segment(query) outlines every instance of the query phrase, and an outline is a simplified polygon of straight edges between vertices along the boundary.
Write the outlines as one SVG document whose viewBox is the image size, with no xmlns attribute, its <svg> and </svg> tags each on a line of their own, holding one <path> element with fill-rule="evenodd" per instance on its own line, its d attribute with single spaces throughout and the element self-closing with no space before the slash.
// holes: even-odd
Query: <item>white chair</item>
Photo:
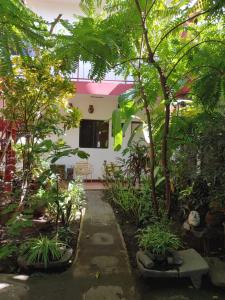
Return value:
<svg viewBox="0 0 225 300">
<path fill-rule="evenodd" d="M 92 177 L 93 169 L 92 165 L 86 161 L 79 161 L 81 162 L 77 162 L 74 167 L 74 178 L 78 177 L 76 176 L 81 176 L 86 178 L 87 181 L 88 177 L 89 176 L 91 177 L 91 181 L 92 181 Z"/>
</svg>

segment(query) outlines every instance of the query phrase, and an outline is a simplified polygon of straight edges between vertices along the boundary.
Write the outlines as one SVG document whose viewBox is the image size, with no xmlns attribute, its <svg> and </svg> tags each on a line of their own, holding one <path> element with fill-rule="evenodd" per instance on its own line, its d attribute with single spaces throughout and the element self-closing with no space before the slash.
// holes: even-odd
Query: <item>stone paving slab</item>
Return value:
<svg viewBox="0 0 225 300">
<path fill-rule="evenodd" d="M 127 252 L 119 226 L 116 221 L 113 211 L 110 205 L 102 200 L 102 191 L 87 191 L 87 198 L 88 196 L 87 206 L 82 219 L 76 259 L 71 267 L 66 272 L 55 274 L 44 274 L 38 273 L 33 275 L 27 280 L 25 277 L 20 280 L 12 281 L 10 276 L 1 280 L 0 274 L 0 285 L 9 283 L 11 285 L 0 290 L 0 300 L 138 300 L 139 298 L 134 285 L 134 280 L 132 276 Z M 9 289 L 13 290 L 13 296 Z"/>
</svg>

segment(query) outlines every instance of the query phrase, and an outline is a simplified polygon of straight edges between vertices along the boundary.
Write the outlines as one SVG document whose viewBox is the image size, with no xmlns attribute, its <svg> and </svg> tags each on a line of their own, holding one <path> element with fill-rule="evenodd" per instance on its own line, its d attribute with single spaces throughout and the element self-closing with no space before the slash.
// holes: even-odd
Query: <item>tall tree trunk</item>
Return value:
<svg viewBox="0 0 225 300">
<path fill-rule="evenodd" d="M 168 135 L 169 131 L 170 113 L 170 104 L 166 104 L 165 109 L 165 120 L 163 137 L 162 142 L 162 163 L 163 171 L 165 179 L 165 192 L 166 206 L 168 215 L 170 215 L 171 209 L 171 204 L 172 206 L 171 199 L 171 191 L 170 178 L 170 174 L 168 162 Z"/>
<path fill-rule="evenodd" d="M 141 90 L 142 96 L 142 97 L 144 101 L 144 106 L 147 119 L 148 131 L 150 142 L 149 146 L 150 150 L 149 152 L 150 156 L 150 176 L 152 192 L 151 197 L 152 195 L 152 200 L 156 214 L 158 217 L 159 215 L 159 209 L 158 202 L 156 194 L 155 178 L 154 174 L 155 166 L 155 148 L 153 138 L 152 129 L 152 125 L 150 112 L 148 106 L 148 102 L 142 86 Z"/>
<path fill-rule="evenodd" d="M 161 87 L 162 89 L 165 103 L 165 107 L 164 130 L 162 140 L 162 164 L 163 172 L 165 179 L 165 193 L 166 207 L 168 215 L 170 215 L 172 202 L 171 204 L 171 194 L 170 175 L 168 159 L 168 139 L 170 120 L 170 104 L 169 93 L 169 89 L 167 85 L 166 78 L 162 71 L 162 69 L 156 64 L 155 63 L 156 68 L 158 71 L 160 78 Z"/>
<path fill-rule="evenodd" d="M 26 133 L 25 142 L 25 147 L 23 153 L 23 167 L 21 191 L 20 201 L 18 209 L 20 211 L 22 211 L 24 206 L 24 202 L 26 198 L 29 187 L 29 185 L 31 178 L 31 170 L 30 151 L 30 135 L 27 135 Z"/>
</svg>

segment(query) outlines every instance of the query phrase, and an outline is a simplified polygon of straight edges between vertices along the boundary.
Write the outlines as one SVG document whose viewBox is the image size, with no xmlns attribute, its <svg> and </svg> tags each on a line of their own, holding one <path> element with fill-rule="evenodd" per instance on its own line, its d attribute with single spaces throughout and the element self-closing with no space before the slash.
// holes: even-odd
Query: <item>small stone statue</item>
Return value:
<svg viewBox="0 0 225 300">
<path fill-rule="evenodd" d="M 200 225 L 200 216 L 198 212 L 196 211 L 191 211 L 188 217 L 188 224 L 191 226 L 196 227 Z"/>
</svg>

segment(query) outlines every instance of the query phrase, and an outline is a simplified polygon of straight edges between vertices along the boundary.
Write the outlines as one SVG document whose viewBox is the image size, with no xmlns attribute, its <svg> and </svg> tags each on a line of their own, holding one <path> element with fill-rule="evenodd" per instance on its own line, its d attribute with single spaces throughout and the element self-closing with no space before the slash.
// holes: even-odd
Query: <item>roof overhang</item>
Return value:
<svg viewBox="0 0 225 300">
<path fill-rule="evenodd" d="M 133 87 L 133 83 L 125 83 L 117 82 L 119 83 L 114 82 L 112 83 L 106 82 L 98 83 L 92 82 L 78 81 L 74 81 L 74 84 L 76 88 L 76 93 L 79 94 L 88 94 L 97 95 L 114 96 L 118 96 L 122 94 Z"/>
</svg>

